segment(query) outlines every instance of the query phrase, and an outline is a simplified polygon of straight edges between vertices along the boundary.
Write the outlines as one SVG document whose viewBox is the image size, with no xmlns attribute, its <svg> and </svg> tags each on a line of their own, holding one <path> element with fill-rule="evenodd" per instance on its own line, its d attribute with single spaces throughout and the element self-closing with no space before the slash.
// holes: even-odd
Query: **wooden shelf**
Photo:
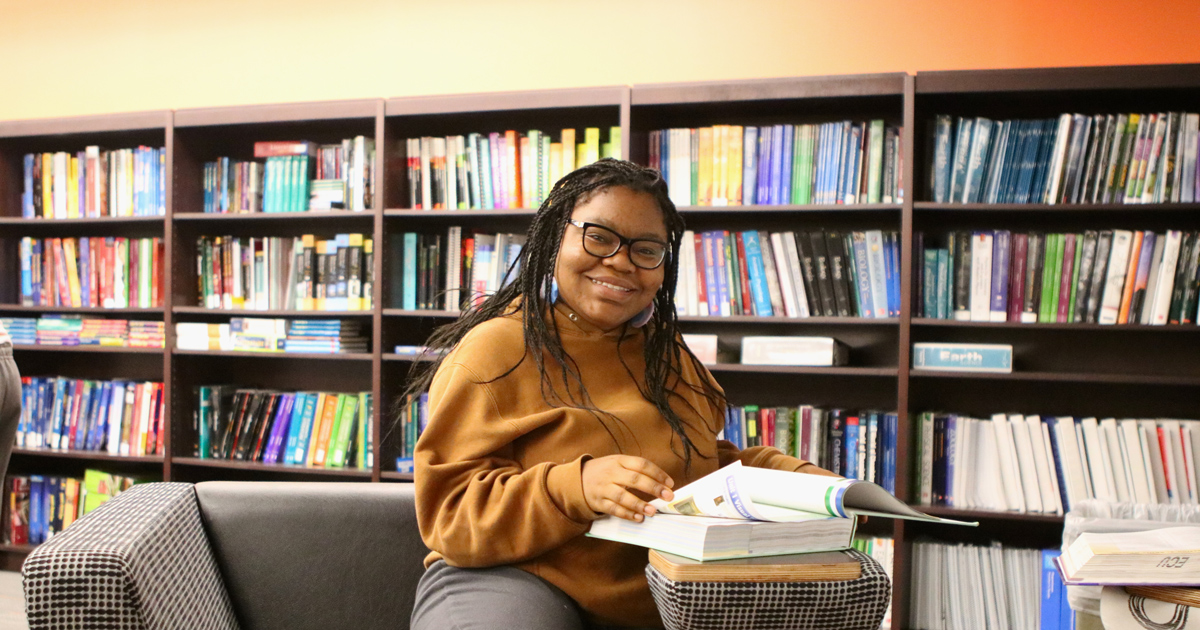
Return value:
<svg viewBox="0 0 1200 630">
<path fill-rule="evenodd" d="M 382 355 L 382 360 L 386 362 L 427 362 L 435 360 L 428 355 L 410 355 L 402 354 L 386 353 Z"/>
<path fill-rule="evenodd" d="M 631 102 L 632 106 L 749 101 L 875 96 L 899 96 L 903 94 L 905 76 L 902 72 L 858 75 L 760 79 L 736 81 L 648 84 L 635 84 L 632 88 Z"/>
<path fill-rule="evenodd" d="M 414 317 L 423 318 L 427 317 L 432 318 L 455 319 L 461 315 L 461 312 L 438 310 L 408 310 L 404 309 L 384 308 L 383 313 L 384 317 Z"/>
<path fill-rule="evenodd" d="M 1026 372 L 1000 373 L 979 373 L 946 371 L 923 369 L 912 369 L 909 374 L 913 378 L 931 378 L 1009 381 L 1021 381 L 1102 384 L 1151 385 L 1193 387 L 1200 387 L 1200 376 L 1143 375 L 1139 374 L 1107 373 Z"/>
<path fill-rule="evenodd" d="M 455 217 L 531 217 L 536 215 L 537 209 L 501 209 L 449 210 L 388 209 L 384 211 L 385 218 L 428 219 L 441 219 Z"/>
<path fill-rule="evenodd" d="M 63 313 L 72 314 L 134 315 L 156 315 L 161 316 L 164 312 L 163 307 L 147 308 L 113 308 L 91 307 L 74 307 L 30 306 L 7 304 L 0 304 L 0 312 L 40 314 L 44 313 L 55 314 Z"/>
<path fill-rule="evenodd" d="M 174 220 L 182 222 L 209 223 L 240 222 L 263 222 L 308 221 L 335 222 L 344 220 L 358 222 L 365 222 L 373 220 L 375 212 L 370 210 L 361 212 L 347 211 L 323 211 L 285 212 L 228 213 L 181 212 L 173 215 Z"/>
<path fill-rule="evenodd" d="M 965 509 L 940 506 L 928 506 L 912 505 L 914 509 L 931 515 L 959 520 L 972 520 L 984 521 L 989 520 L 1046 523 L 1056 523 L 1060 524 L 1064 522 L 1064 516 L 1051 514 Z"/>
<path fill-rule="evenodd" d="M 813 367 L 791 366 L 766 366 L 720 363 L 706 365 L 710 372 L 717 374 L 723 373 L 781 374 L 833 376 L 880 377 L 898 377 L 898 368 L 842 367 Z"/>
<path fill-rule="evenodd" d="M 685 216 L 695 216 L 732 213 L 743 214 L 809 213 L 842 213 L 849 212 L 882 211 L 899 213 L 902 208 L 902 204 L 806 204 L 802 205 L 747 205 L 725 206 L 677 206 L 677 210 Z"/>
<path fill-rule="evenodd" d="M 172 457 L 172 465 L 202 468 L 247 470 L 302 475 L 328 476 L 332 477 L 371 478 L 371 470 L 346 468 L 342 469 L 320 468 L 278 464 L 269 464 L 232 460 L 206 459 L 190 457 Z"/>
<path fill-rule="evenodd" d="M 972 322 L 926 318 L 913 318 L 910 324 L 915 327 L 976 329 L 1003 329 L 1044 331 L 1131 332 L 1200 332 L 1200 325 L 1193 324 L 1152 326 L 1148 325 L 1105 325 L 1090 323 L 1031 323 L 1009 322 Z"/>
<path fill-rule="evenodd" d="M 39 545 L 24 545 L 4 544 L 0 544 L 0 553 L 21 554 L 26 555 L 32 553 Z"/>
<path fill-rule="evenodd" d="M 190 306 L 176 306 L 171 309 L 173 314 L 182 315 L 193 315 L 243 317 L 292 318 L 368 318 L 373 316 L 374 311 L 340 311 L 266 310 L 218 309 Z"/>
<path fill-rule="evenodd" d="M 160 455 L 140 456 L 131 456 L 111 455 L 106 452 L 96 451 L 40 449 L 34 448 L 14 448 L 12 452 L 13 456 L 28 456 L 41 458 L 83 460 L 103 462 L 125 462 L 161 465 L 165 459 Z"/>
<path fill-rule="evenodd" d="M 173 112 L 166 110 L 151 111 L 57 118 L 51 118 L 9 121 L 0 121 L 0 137 L 29 137 L 33 136 L 91 134 L 143 130 L 164 130 L 172 124 Z"/>
<path fill-rule="evenodd" d="M 683 322 L 708 323 L 753 324 L 828 325 L 879 326 L 895 326 L 899 324 L 899 319 L 895 318 L 826 317 L 811 317 L 801 318 L 779 317 L 738 316 L 679 316 L 678 321 Z"/>
<path fill-rule="evenodd" d="M 82 228 L 100 226 L 129 225 L 156 225 L 161 226 L 165 223 L 166 217 L 159 215 L 154 216 L 135 216 L 76 218 L 64 219 L 33 219 L 10 217 L 0 217 L 0 226 L 10 226 L 15 228 L 44 227 L 60 226 L 74 228 Z"/>
<path fill-rule="evenodd" d="M 13 347 L 14 351 L 55 352 L 77 352 L 123 354 L 151 354 L 160 355 L 164 353 L 164 348 L 148 348 L 113 346 L 92 346 L 88 345 L 66 346 L 43 345 L 37 344 L 15 344 Z"/>
<path fill-rule="evenodd" d="M 414 473 L 390 471 L 385 471 L 380 474 L 381 479 L 389 481 L 410 482 L 414 481 Z"/>
<path fill-rule="evenodd" d="M 249 351 L 206 351 L 173 349 L 172 354 L 178 356 L 212 356 L 242 358 L 292 359 L 315 360 L 360 361 L 369 361 L 373 358 L 371 353 L 312 353 Z"/>
<path fill-rule="evenodd" d="M 388 99 L 385 106 L 386 116 L 436 115 L 462 113 L 497 112 L 517 110 L 558 109 L 588 107 L 619 106 L 626 100 L 629 88 L 625 86 L 578 88 L 555 90 L 514 91 L 453 95 L 403 97 Z"/>
<path fill-rule="evenodd" d="M 322 101 L 226 107 L 185 109 L 174 111 L 174 126 L 178 128 L 243 124 L 264 124 L 376 117 L 382 108 L 382 99 L 360 99 L 356 100 Z"/>
<path fill-rule="evenodd" d="M 1033 213 L 1037 214 L 1060 213 L 1090 213 L 1101 212 L 1110 213 L 1135 212 L 1148 212 L 1161 213 L 1165 212 L 1194 213 L 1200 210 L 1200 203 L 1159 203 L 1137 204 L 995 204 L 969 203 L 939 203 L 922 201 L 914 203 L 914 210 L 924 212 L 978 212 Z"/>
</svg>

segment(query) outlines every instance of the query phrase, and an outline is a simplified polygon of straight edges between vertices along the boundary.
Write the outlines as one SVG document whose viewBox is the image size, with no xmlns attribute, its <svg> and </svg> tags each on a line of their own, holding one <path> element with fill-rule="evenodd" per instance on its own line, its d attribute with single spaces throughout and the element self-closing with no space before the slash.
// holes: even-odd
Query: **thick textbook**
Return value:
<svg viewBox="0 0 1200 630">
<path fill-rule="evenodd" d="M 702 562 L 651 549 L 649 553 L 649 564 L 670 580 L 680 582 L 784 582 L 841 581 L 857 579 L 861 576 L 861 563 L 843 551 L 822 552 Z"/>
<path fill-rule="evenodd" d="M 609 516 L 594 522 L 588 536 L 642 546 L 700 561 L 838 550 L 851 546 L 857 514 L 943 523 L 972 524 L 925 515 L 904 504 L 879 486 L 869 482 L 748 467 L 736 462 L 677 490 L 672 501 L 654 500 L 658 514 L 635 522 Z"/>
<path fill-rule="evenodd" d="M 1187 586 L 1200 586 L 1200 562 L 1195 561 L 1196 554 L 1200 552 L 1200 526 L 1164 528 L 1137 532 L 1107 533 L 1085 532 L 1067 547 L 1059 561 L 1064 580 L 1068 585 L 1087 584 L 1116 585 L 1139 584 Z"/>
<path fill-rule="evenodd" d="M 975 344 L 918 342 L 913 344 L 913 369 L 932 369 L 950 371 L 977 372 L 993 372 L 1008 373 L 1012 372 L 1012 346 L 1000 344 Z"/>
</svg>

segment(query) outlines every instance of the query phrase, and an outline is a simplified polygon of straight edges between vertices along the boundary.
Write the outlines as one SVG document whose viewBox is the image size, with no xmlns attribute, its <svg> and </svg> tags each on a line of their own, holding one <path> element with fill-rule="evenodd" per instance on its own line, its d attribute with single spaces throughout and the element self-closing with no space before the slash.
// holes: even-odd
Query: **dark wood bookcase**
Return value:
<svg viewBox="0 0 1200 630">
<path fill-rule="evenodd" d="M 536 129 L 555 134 L 562 128 L 621 127 L 623 157 L 646 164 L 649 131 L 677 127 L 813 123 L 880 118 L 902 127 L 903 200 L 892 204 L 681 207 L 690 229 L 889 229 L 901 233 L 901 316 L 888 319 L 839 318 L 681 317 L 686 332 L 717 334 L 725 346 L 736 347 L 746 335 L 814 335 L 835 337 L 851 346 L 851 365 L 833 369 L 718 366 L 712 369 L 734 404 L 814 404 L 899 411 L 897 495 L 913 503 L 914 418 L 922 411 L 940 410 L 989 415 L 997 411 L 1127 417 L 1200 417 L 1200 326 L 1120 326 L 954 322 L 913 317 L 915 233 L 939 234 L 952 230 L 1200 229 L 1200 204 L 1106 205 L 939 204 L 929 201 L 928 182 L 933 118 L 942 114 L 999 118 L 1050 117 L 1066 112 L 1101 113 L 1184 110 L 1200 101 L 1200 65 L 879 74 L 652 85 L 251 106 L 0 123 L 0 314 L 25 317 L 47 312 L 76 312 L 165 321 L 166 349 L 18 347 L 16 361 L 24 374 L 165 381 L 168 427 L 165 457 L 115 457 L 94 453 L 17 450 L 11 468 L 14 473 L 79 474 L 87 467 L 181 481 L 216 479 L 411 481 L 411 474 L 395 472 L 396 438 L 388 434 L 390 409 L 414 360 L 391 352 L 396 344 L 417 345 L 455 313 L 401 310 L 400 237 L 405 232 L 445 235 L 448 227 L 524 233 L 535 209 L 419 211 L 410 209 L 404 138 Z M 194 386 L 221 382 L 293 390 L 373 391 L 375 463 L 369 470 L 327 470 L 198 459 L 192 455 Z M 195 241 L 200 235 L 292 236 L 311 233 L 360 232 L 375 239 L 374 310 L 361 312 L 223 311 L 196 305 Z M 367 212 L 219 215 L 201 213 L 202 164 L 219 156 L 250 159 L 255 141 L 299 139 L 330 142 L 358 135 L 376 140 L 374 205 Z M 166 243 L 163 309 L 54 309 L 19 307 L 17 244 L 22 236 L 162 236 Z M 61 220 L 20 219 L 21 156 L 31 151 L 79 151 L 91 143 L 114 148 L 144 144 L 167 147 L 167 213 L 165 217 Z M 358 318 L 371 336 L 371 352 L 358 355 L 272 355 L 174 350 L 174 322 L 217 322 L 238 316 Z M 956 528 L 872 518 L 861 531 L 895 538 L 893 628 L 908 628 L 912 541 L 921 538 L 1048 547 L 1060 543 L 1062 517 L 932 507 L 929 513 L 981 521 L 980 528 Z M 910 370 L 910 347 L 916 341 L 1004 343 L 1013 345 L 1015 370 L 1011 375 L 969 375 Z M 0 547 L 6 568 L 16 568 L 29 547 Z"/>
</svg>

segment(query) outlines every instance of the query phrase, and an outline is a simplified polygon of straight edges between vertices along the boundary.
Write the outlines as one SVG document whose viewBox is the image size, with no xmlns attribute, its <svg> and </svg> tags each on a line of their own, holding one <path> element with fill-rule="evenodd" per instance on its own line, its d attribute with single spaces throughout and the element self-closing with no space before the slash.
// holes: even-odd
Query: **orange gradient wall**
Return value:
<svg viewBox="0 0 1200 630">
<path fill-rule="evenodd" d="M 642 83 L 894 71 L 1200 62 L 1200 4 L 1196 0 L 1125 2 L 1101 0 L 445 0 L 0 0 L 0 120 L 206 106 Z"/>
</svg>

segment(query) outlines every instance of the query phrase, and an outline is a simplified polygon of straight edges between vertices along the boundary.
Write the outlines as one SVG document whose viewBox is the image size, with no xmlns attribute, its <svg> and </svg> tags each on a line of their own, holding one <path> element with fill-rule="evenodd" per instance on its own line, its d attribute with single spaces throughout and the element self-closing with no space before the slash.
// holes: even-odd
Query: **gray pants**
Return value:
<svg viewBox="0 0 1200 630">
<path fill-rule="evenodd" d="M 500 628 L 510 630 L 607 630 L 588 623 L 576 603 L 560 589 L 546 581 L 525 571 L 512 567 L 498 567 L 482 569 L 466 569 L 453 567 L 440 560 L 429 567 L 419 582 L 410 630 L 490 630 Z"/>
<path fill-rule="evenodd" d="M 12 355 L 12 348 L 11 343 L 0 344 L 0 480 L 2 480 L 7 467 L 12 450 L 22 408 L 20 375 Z"/>
</svg>

